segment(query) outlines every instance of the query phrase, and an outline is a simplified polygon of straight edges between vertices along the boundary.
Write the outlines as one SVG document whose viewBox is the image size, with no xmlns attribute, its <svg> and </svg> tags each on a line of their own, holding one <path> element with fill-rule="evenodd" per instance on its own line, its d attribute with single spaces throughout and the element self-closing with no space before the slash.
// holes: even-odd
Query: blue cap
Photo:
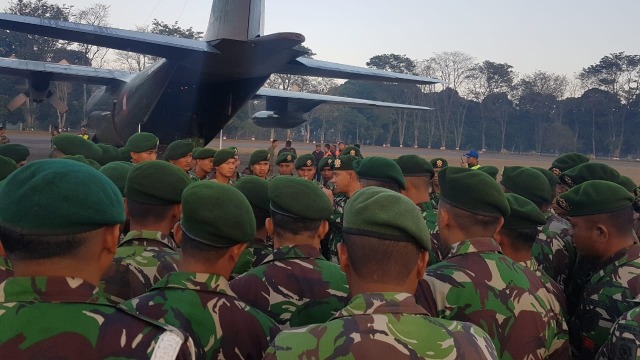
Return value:
<svg viewBox="0 0 640 360">
<path fill-rule="evenodd" d="M 478 159 L 479 157 L 479 155 L 477 151 L 476 150 L 472 150 L 462 156 L 469 157 L 470 157 Z"/>
</svg>

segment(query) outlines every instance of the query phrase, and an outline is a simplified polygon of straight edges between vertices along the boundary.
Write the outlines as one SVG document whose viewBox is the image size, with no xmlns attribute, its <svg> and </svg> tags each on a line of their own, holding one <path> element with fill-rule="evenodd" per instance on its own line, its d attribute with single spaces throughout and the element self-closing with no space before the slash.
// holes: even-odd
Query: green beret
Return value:
<svg viewBox="0 0 640 360">
<path fill-rule="evenodd" d="M 251 206 L 242 193 L 233 187 L 210 181 L 201 181 L 192 184 L 185 189 L 182 198 L 182 211 L 181 226 L 184 232 L 193 240 L 216 247 L 223 248 L 249 242 L 255 238 L 256 225 Z"/>
<path fill-rule="evenodd" d="M 123 148 L 118 149 L 119 153 L 119 157 L 118 160 L 120 161 L 124 161 L 128 162 L 131 161 L 130 151 L 125 147 L 121 147 Z"/>
<path fill-rule="evenodd" d="M 159 139 L 153 134 L 146 132 L 141 132 L 133 135 L 129 138 L 124 148 L 127 153 L 129 152 L 140 153 L 152 150 L 157 150 L 159 145 Z"/>
<path fill-rule="evenodd" d="M 400 194 L 390 190 L 378 187 L 370 187 L 358 191 L 349 199 L 344 210 L 343 227 L 343 233 L 348 234 L 359 235 L 392 241 L 409 242 L 415 243 L 425 250 L 430 250 L 431 246 L 429 231 L 418 207 L 408 198 Z"/>
<path fill-rule="evenodd" d="M 295 169 L 299 169 L 303 167 L 315 167 L 316 165 L 316 161 L 315 157 L 311 154 L 305 154 L 298 157 L 297 158 L 295 162 Z"/>
<path fill-rule="evenodd" d="M 180 203 L 183 190 L 192 182 L 186 172 L 172 164 L 163 161 L 155 160 L 153 161 L 146 161 L 136 165 L 132 168 L 127 179 L 125 189 L 125 198 L 141 203 L 152 205 L 168 205 Z"/>
<path fill-rule="evenodd" d="M 126 218 L 121 194 L 110 180 L 96 170 L 74 161 L 55 159 L 47 159 L 32 162 L 12 173 L 0 187 L 0 196 L 3 204 L 0 208 L 0 226 L 6 227 L 25 235 L 72 235 L 90 231 L 103 227 L 123 223 Z"/>
<path fill-rule="evenodd" d="M 283 152 L 278 155 L 275 163 L 278 165 L 282 163 L 294 163 L 298 157 L 294 154 L 289 152 Z"/>
<path fill-rule="evenodd" d="M 404 177 L 400 168 L 393 160 L 386 158 L 377 156 L 373 156 L 361 160 L 357 160 L 354 164 L 355 171 L 360 179 L 384 181 L 398 184 L 401 189 L 405 189 L 406 186 Z"/>
<path fill-rule="evenodd" d="M 268 191 L 271 210 L 286 216 L 297 217 L 312 220 L 328 220 L 331 216 L 333 212 L 333 207 L 327 196 L 316 183 L 302 178 L 286 176 L 279 176 L 272 179 L 269 184 Z"/>
<path fill-rule="evenodd" d="M 552 198 L 555 193 L 556 186 L 559 182 L 559 178 L 552 172 L 546 169 L 539 167 L 530 167 L 533 169 L 543 174 L 547 180 L 548 183 L 551 190 Z"/>
<path fill-rule="evenodd" d="M 118 161 L 116 162 L 112 162 L 104 166 L 100 170 L 100 172 L 112 181 L 116 185 L 120 192 L 123 197 L 125 189 L 126 181 L 129 173 L 133 167 L 133 164 L 126 162 L 122 162 Z"/>
<path fill-rule="evenodd" d="M 232 158 L 236 155 L 237 151 L 235 148 L 223 148 L 225 149 L 218 150 L 214 156 L 214 164 L 215 166 L 219 166 L 221 165 L 231 158 Z"/>
<path fill-rule="evenodd" d="M 590 158 L 580 153 L 573 152 L 562 155 L 554 160 L 550 169 L 548 169 L 552 171 L 555 169 L 561 173 L 566 171 L 581 164 L 588 163 Z"/>
<path fill-rule="evenodd" d="M 549 183 L 542 173 L 532 168 L 516 166 L 504 167 L 502 179 L 500 182 L 506 189 L 527 199 L 538 206 L 545 204 L 550 204 L 552 200 L 552 194 L 549 187 Z"/>
<path fill-rule="evenodd" d="M 164 160 L 175 160 L 180 159 L 185 157 L 189 154 L 193 152 L 195 146 L 194 142 L 187 140 L 177 140 L 171 143 L 170 143 L 166 150 L 164 157 Z"/>
<path fill-rule="evenodd" d="M 477 169 L 478 170 L 485 173 L 491 177 L 495 180 L 497 180 L 497 175 L 498 177 L 499 170 L 497 167 L 488 165 L 484 165 Z"/>
<path fill-rule="evenodd" d="M 504 194 L 495 180 L 485 173 L 467 168 L 455 167 L 446 167 L 440 171 L 438 175 L 440 186 L 440 200 L 445 202 L 453 206 L 474 214 L 494 217 L 498 216 L 505 217 L 509 216 L 509 207 Z"/>
<path fill-rule="evenodd" d="M 7 157 L 1 156 L 0 157 L 0 181 L 4 180 L 7 177 L 14 171 L 17 170 L 17 164 L 11 159 Z"/>
<path fill-rule="evenodd" d="M 61 159 L 70 160 L 78 162 L 84 164 L 93 168 L 97 170 L 101 169 L 100 168 L 99 164 L 96 162 L 90 163 L 88 159 L 81 155 L 65 155 L 58 159 Z"/>
<path fill-rule="evenodd" d="M 614 183 L 618 183 L 620 179 L 620 175 L 618 171 L 607 165 L 602 163 L 584 163 L 568 170 L 560 174 L 559 178 L 561 182 L 565 184 L 570 188 L 578 185 L 590 180 L 606 180 Z"/>
<path fill-rule="evenodd" d="M 235 188 L 239 190 L 247 199 L 252 206 L 269 212 L 270 203 L 268 193 L 268 188 L 269 182 L 256 176 L 252 176 L 244 176 L 235 182 Z"/>
<path fill-rule="evenodd" d="M 194 150 L 193 155 L 193 159 L 206 159 L 213 158 L 215 155 L 217 151 L 214 149 L 204 147 L 206 148 L 200 148 L 196 150 Z"/>
<path fill-rule="evenodd" d="M 86 140 L 80 136 L 73 134 L 61 134 L 53 138 L 53 146 L 66 155 L 81 155 L 88 159 L 99 159 L 102 155 L 102 150 L 94 143 L 92 141 Z"/>
<path fill-rule="evenodd" d="M 322 170 L 323 169 L 328 167 L 329 168 L 333 168 L 335 160 L 336 160 L 334 157 L 330 156 L 326 156 L 319 161 L 318 165 L 318 169 Z"/>
<path fill-rule="evenodd" d="M 538 207 L 531 201 L 515 193 L 507 193 L 505 197 L 509 206 L 510 214 L 504 220 L 503 229 L 535 229 L 539 226 L 546 224 L 546 218 Z"/>
<path fill-rule="evenodd" d="M 401 169 L 402 173 L 405 177 L 427 177 L 433 178 L 435 174 L 434 169 L 430 162 L 423 158 L 416 155 L 403 155 L 398 158 L 395 161 Z"/>
<path fill-rule="evenodd" d="M 610 181 L 600 180 L 591 180 L 581 184 L 560 195 L 556 203 L 560 208 L 566 212 L 566 216 L 585 216 L 615 212 L 631 206 L 635 198 L 623 187 Z"/>
<path fill-rule="evenodd" d="M 335 172 L 336 171 L 355 170 L 354 165 L 354 163 L 359 159 L 356 157 L 348 154 L 346 155 L 342 155 L 337 158 L 333 163 L 332 168 Z"/>
<path fill-rule="evenodd" d="M 271 158 L 268 150 L 260 149 L 255 151 L 254 151 L 250 157 L 249 166 L 252 166 L 260 162 L 265 161 L 270 161 Z"/>
<path fill-rule="evenodd" d="M 119 150 L 115 146 L 104 144 L 96 144 L 101 149 L 102 153 L 101 156 L 95 159 L 100 165 L 105 165 L 111 162 L 120 160 L 120 154 Z"/>
<path fill-rule="evenodd" d="M 446 159 L 442 158 L 435 158 L 430 161 L 430 162 L 433 168 L 436 169 L 441 169 L 448 166 L 448 163 Z"/>
<path fill-rule="evenodd" d="M 343 155 L 349 155 L 354 156 L 357 158 L 363 159 L 360 149 L 354 146 L 348 146 L 340 152 L 341 157 Z"/>
<path fill-rule="evenodd" d="M 20 162 L 26 161 L 30 154 L 29 149 L 25 146 L 21 144 L 15 144 L 9 143 L 11 144 L 6 144 L 0 145 L 0 155 L 11 159 L 17 164 L 22 163 Z M 75 135 L 74 136 L 79 138 L 79 136 Z"/>
<path fill-rule="evenodd" d="M 622 175 L 620 175 L 620 179 L 617 183 L 622 186 L 626 189 L 631 193 L 634 193 L 634 191 L 637 187 L 637 184 L 630 178 L 626 176 Z"/>
</svg>

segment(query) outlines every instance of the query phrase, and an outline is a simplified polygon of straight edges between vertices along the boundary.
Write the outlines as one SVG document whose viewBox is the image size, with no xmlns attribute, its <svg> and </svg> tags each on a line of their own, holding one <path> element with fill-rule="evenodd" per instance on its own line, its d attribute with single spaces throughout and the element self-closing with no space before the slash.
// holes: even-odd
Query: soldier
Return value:
<svg viewBox="0 0 640 360">
<path fill-rule="evenodd" d="M 209 148 L 201 148 L 193 152 L 193 159 L 195 159 L 195 167 L 190 170 L 189 173 L 190 178 L 195 182 L 196 181 L 205 180 L 209 174 L 213 172 L 214 168 L 213 159 L 216 153 L 216 150 Z"/>
<path fill-rule="evenodd" d="M 266 230 L 274 239 L 274 253 L 259 266 L 242 275 L 231 282 L 231 287 L 240 299 L 264 312 L 285 328 L 300 326 L 327 321 L 337 311 L 344 307 L 347 301 L 348 288 L 345 276 L 338 266 L 322 258 L 320 251 L 320 242 L 328 230 L 328 221 L 333 208 L 317 184 L 294 177 L 277 177 L 270 181 L 268 191 L 270 203 L 271 217 L 266 220 Z"/>
<path fill-rule="evenodd" d="M 269 153 L 269 158 L 270 160 L 269 165 L 270 173 L 271 175 L 274 169 L 276 167 L 274 166 L 277 155 L 276 156 L 275 150 L 278 146 L 278 140 L 274 139 L 271 141 L 271 145 L 267 150 Z"/>
<path fill-rule="evenodd" d="M 499 173 L 499 169 L 497 167 L 489 165 L 485 165 L 478 168 L 478 170 L 484 172 L 495 180 L 497 180 L 497 177 Z"/>
<path fill-rule="evenodd" d="M 305 154 L 298 157 L 295 162 L 295 168 L 297 172 L 298 177 L 304 178 L 313 182 L 315 175 L 317 169 L 316 166 L 315 158 L 310 154 Z"/>
<path fill-rule="evenodd" d="M 123 151 L 128 153 L 133 164 L 138 164 L 145 161 L 157 160 L 157 152 L 159 144 L 159 139 L 153 134 L 145 132 L 141 132 L 133 135 L 128 139 Z"/>
<path fill-rule="evenodd" d="M 144 162 L 132 168 L 126 181 L 125 192 L 126 206 L 130 219 L 130 230 L 118 247 L 113 265 L 104 277 L 104 290 L 118 301 L 123 301 L 142 294 L 149 290 L 153 284 L 169 273 L 176 271 L 178 258 L 178 242 L 169 235 L 180 218 L 180 203 L 183 190 L 192 182 L 185 172 L 172 164 L 157 160 Z"/>
<path fill-rule="evenodd" d="M 80 155 L 66 155 L 62 157 L 59 159 L 64 159 L 69 160 L 76 161 L 91 167 L 97 170 L 100 170 L 101 166 L 94 160 L 86 159 L 84 156 Z"/>
<path fill-rule="evenodd" d="M 232 148 L 225 148 L 216 152 L 213 162 L 216 170 L 213 181 L 216 181 L 225 184 L 233 185 L 235 182 L 231 180 L 237 168 L 235 155 L 237 151 Z"/>
<path fill-rule="evenodd" d="M 590 180 L 606 180 L 617 184 L 620 180 L 620 175 L 618 171 L 608 165 L 601 163 L 584 163 L 568 170 L 560 174 L 559 177 L 560 182 L 564 185 L 565 192 L 574 187 Z"/>
<path fill-rule="evenodd" d="M 336 195 L 334 196 L 333 211 L 330 222 L 330 231 L 326 253 L 326 257 L 333 262 L 337 264 L 339 263 L 337 251 L 337 244 L 342 242 L 342 220 L 345 206 L 348 201 L 361 187 L 358 176 L 354 170 L 353 163 L 358 160 L 355 156 L 349 155 L 344 155 L 337 158 L 332 165 L 333 179 Z"/>
<path fill-rule="evenodd" d="M 582 359 L 593 359 L 601 346 L 605 343 L 614 322 L 625 312 L 636 306 L 633 299 L 640 295 L 640 244 L 635 243 L 636 239 L 633 232 L 633 196 L 623 187 L 607 181 L 593 180 L 577 186 L 560 196 L 557 202 L 570 218 L 573 231 L 573 241 L 580 256 L 593 260 L 596 266 L 592 275 L 588 280 L 580 297 L 580 302 L 570 322 L 571 340 L 575 355 Z"/>
<path fill-rule="evenodd" d="M 433 208 L 436 209 L 439 201 L 440 188 L 438 180 L 438 173 L 444 168 L 448 166 L 447 160 L 443 158 L 435 158 L 430 161 L 435 173 L 431 183 L 431 188 L 430 197 L 432 204 Z"/>
<path fill-rule="evenodd" d="M 122 306 L 144 316 L 185 330 L 194 341 L 197 357 L 201 359 L 231 358 L 254 359 L 261 358 L 273 337 L 280 331 L 278 325 L 263 313 L 239 301 L 229 287 L 228 279 L 235 264 L 249 241 L 254 238 L 255 225 L 250 205 L 239 191 L 223 184 L 211 182 L 198 182 L 185 189 L 182 200 L 182 218 L 177 232 L 182 232 L 182 245 L 178 272 L 171 273 L 155 284 L 148 293 L 128 301 Z"/>
<path fill-rule="evenodd" d="M 623 360 L 630 359 L 628 360 L 640 359 L 640 296 L 635 299 L 636 307 L 619 318 L 613 326 L 608 341 L 601 347 L 595 359 L 601 360 L 618 359 Z"/>
<path fill-rule="evenodd" d="M 167 148 L 164 156 L 164 160 L 175 165 L 187 173 L 191 168 L 191 164 L 195 143 L 191 141 L 185 140 L 176 140 L 170 144 Z"/>
<path fill-rule="evenodd" d="M 13 359 L 56 358 L 77 359 L 133 358 L 137 359 L 174 358 L 193 359 L 193 344 L 190 339 L 174 328 L 137 316 L 111 304 L 97 286 L 102 275 L 111 264 L 118 240 L 119 226 L 124 220 L 124 209 L 121 194 L 109 180 L 94 169 L 69 160 L 43 160 L 26 165 L 5 181 L 0 192 L 4 204 L 0 209 L 0 235 L 4 249 L 13 262 L 16 276 L 5 281 L 0 292 L 0 353 L 2 358 Z M 77 197 L 77 189 L 91 187 L 92 191 Z M 53 205 L 60 211 L 51 211 Z"/>
<path fill-rule="evenodd" d="M 321 158 L 318 162 L 318 167 L 320 176 L 319 181 L 324 187 L 330 190 L 335 194 L 335 185 L 333 181 L 333 172 L 332 168 L 335 158 L 331 157 Z"/>
<path fill-rule="evenodd" d="M 556 328 L 561 315 L 553 310 L 554 297 L 535 273 L 502 254 L 499 246 L 493 238 L 502 225 L 505 217 L 509 215 L 509 206 L 498 184 L 485 173 L 466 168 L 448 167 L 440 171 L 441 199 L 438 210 L 438 225 L 441 243 L 449 250 L 448 255 L 443 261 L 427 269 L 424 279 L 420 281 L 416 295 L 418 302 L 432 314 L 445 319 L 469 321 L 486 331 L 491 338 L 500 358 L 524 359 L 529 358 L 558 358 L 567 353 L 568 343 L 564 337 L 564 329 Z M 482 189 L 482 191 L 469 191 L 469 189 Z"/>
<path fill-rule="evenodd" d="M 469 323 L 433 318 L 422 308 L 417 305 L 413 296 L 418 281 L 423 276 L 428 258 L 427 252 L 429 248 L 428 231 L 416 207 L 410 200 L 390 190 L 373 187 L 358 191 L 350 201 L 345 212 L 345 241 L 339 245 L 340 266 L 347 275 L 352 297 L 350 303 L 326 323 L 283 332 L 276 337 L 265 358 L 272 359 L 314 358 L 318 359 L 339 358 L 373 359 L 497 359 L 497 355 L 489 337 L 479 328 Z"/>
<path fill-rule="evenodd" d="M 479 154 L 476 150 L 472 150 L 462 155 L 461 161 L 461 166 L 467 168 L 471 168 L 469 169 L 475 170 L 479 169 L 481 167 L 479 164 Z"/>
<path fill-rule="evenodd" d="M 416 155 L 403 155 L 394 161 L 400 166 L 406 185 L 405 189 L 400 192 L 413 201 L 420 210 L 429 231 L 431 244 L 429 252 L 429 266 L 441 261 L 443 257 L 442 250 L 438 240 L 439 236 L 437 225 L 437 208 L 433 207 L 429 197 L 429 185 L 431 180 L 435 174 L 435 172 L 430 162 Z"/>
<path fill-rule="evenodd" d="M 9 138 L 7 137 L 6 132 L 4 126 L 0 126 L 0 145 L 5 144 L 7 144 L 11 142 Z"/>
<path fill-rule="evenodd" d="M 278 155 L 282 154 L 284 152 L 288 152 L 293 154 L 297 156 L 297 154 L 296 149 L 292 147 L 292 142 L 291 140 L 287 140 L 285 144 L 285 147 L 281 149 L 278 151 Z"/>
<path fill-rule="evenodd" d="M 82 138 L 82 139 L 87 141 L 89 140 L 89 136 L 88 131 L 86 127 L 81 127 L 80 135 L 79 133 L 78 136 Z"/>
<path fill-rule="evenodd" d="M 401 170 L 397 163 L 390 159 L 377 156 L 372 156 L 355 162 L 354 165 L 355 170 L 359 178 L 362 188 L 373 186 L 376 186 L 390 189 L 399 193 L 406 188 L 405 180 Z"/>
<path fill-rule="evenodd" d="M 277 156 L 276 164 L 278 167 L 278 175 L 285 176 L 293 176 L 294 164 L 297 158 L 297 156 L 291 153 L 284 152 Z"/>
<path fill-rule="evenodd" d="M 250 158 L 249 167 L 250 165 L 250 174 L 248 175 L 253 175 L 266 180 L 268 174 L 270 170 L 270 164 L 271 158 L 268 150 L 264 150 L 260 149 L 253 152 Z"/>
<path fill-rule="evenodd" d="M 17 165 L 13 159 L 4 156 L 0 156 L 0 183 L 6 178 L 13 172 L 17 169 Z"/>
<path fill-rule="evenodd" d="M 24 166 L 27 162 L 28 157 L 30 156 L 30 152 L 28 148 L 21 144 L 5 144 L 0 146 L 0 156 L 4 156 L 13 160 L 16 164 L 18 168 Z"/>
<path fill-rule="evenodd" d="M 553 161 L 551 166 L 549 169 L 554 175 L 558 176 L 562 173 L 568 170 L 581 164 L 589 162 L 589 158 L 581 153 L 571 152 L 558 157 Z"/>
<path fill-rule="evenodd" d="M 247 176 L 242 178 L 235 184 L 235 188 L 241 192 L 250 203 L 253 215 L 256 223 L 255 236 L 242 253 L 232 272 L 232 277 L 235 278 L 251 269 L 260 265 L 267 257 L 273 253 L 273 241 L 267 233 L 265 226 L 266 219 L 270 217 L 270 212 L 269 208 L 270 204 L 268 196 L 268 181 L 254 176 Z"/>
<path fill-rule="evenodd" d="M 349 155 L 354 156 L 359 159 L 363 159 L 363 157 L 359 148 L 355 146 L 347 146 L 342 150 L 341 155 Z"/>
<path fill-rule="evenodd" d="M 95 160 L 102 166 L 103 166 L 111 162 L 118 161 L 120 160 L 120 153 L 119 149 L 114 146 L 105 144 L 96 144 L 101 150 L 101 156 Z"/>
</svg>

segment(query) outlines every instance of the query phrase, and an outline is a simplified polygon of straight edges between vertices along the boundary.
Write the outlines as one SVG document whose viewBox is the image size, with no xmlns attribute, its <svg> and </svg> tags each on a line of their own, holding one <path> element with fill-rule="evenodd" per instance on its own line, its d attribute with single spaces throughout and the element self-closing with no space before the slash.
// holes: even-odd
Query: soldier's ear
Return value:
<svg viewBox="0 0 640 360">
<path fill-rule="evenodd" d="M 350 271 L 350 264 L 348 254 L 346 247 L 343 243 L 338 243 L 337 246 L 338 258 L 340 267 L 343 273 L 348 274 Z"/>
<path fill-rule="evenodd" d="M 234 264 L 236 264 L 247 245 L 246 243 L 242 243 L 244 244 L 239 244 L 231 247 L 227 253 L 230 259 L 233 263 Z"/>
<path fill-rule="evenodd" d="M 329 230 L 329 225 L 328 221 L 324 220 L 323 219 L 318 230 L 317 234 L 319 239 L 323 239 L 328 232 Z"/>
<path fill-rule="evenodd" d="M 273 237 L 274 233 L 274 227 L 272 219 L 270 217 L 265 219 L 265 230 L 267 231 L 267 235 Z"/>
<path fill-rule="evenodd" d="M 174 240 L 179 245 L 177 246 L 181 246 L 183 238 L 183 231 L 181 226 L 179 222 L 175 224 L 172 231 Z"/>
<path fill-rule="evenodd" d="M 429 258 L 429 252 L 427 251 L 422 251 L 419 255 L 419 256 L 416 269 L 416 276 L 418 280 L 422 279 L 424 276 L 428 262 Z"/>
<path fill-rule="evenodd" d="M 596 242 L 596 244 L 600 247 L 607 247 L 607 243 L 609 239 L 609 234 L 608 230 L 605 225 L 600 224 L 598 224 L 594 226 L 593 230 Z"/>
<path fill-rule="evenodd" d="M 0 256 L 7 258 L 6 257 L 6 252 L 3 246 L 2 247 L 2 243 L 0 243 Z"/>
</svg>

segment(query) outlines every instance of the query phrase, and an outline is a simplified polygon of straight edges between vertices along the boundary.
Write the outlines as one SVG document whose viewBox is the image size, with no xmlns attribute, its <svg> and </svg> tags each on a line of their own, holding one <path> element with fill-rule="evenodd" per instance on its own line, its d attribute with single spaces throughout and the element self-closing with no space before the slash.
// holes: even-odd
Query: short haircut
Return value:
<svg viewBox="0 0 640 360">
<path fill-rule="evenodd" d="M 155 222 L 163 220 L 167 218 L 170 214 L 173 208 L 173 205 L 154 205 L 141 203 L 130 199 L 127 199 L 126 205 L 129 216 L 132 221 L 139 222 Z"/>
<path fill-rule="evenodd" d="M 254 216 L 256 223 L 256 230 L 260 230 L 264 229 L 266 219 L 270 217 L 270 212 L 266 210 L 252 205 L 252 208 Z"/>
<path fill-rule="evenodd" d="M 465 233 L 470 236 L 492 236 L 496 230 L 501 218 L 498 214 L 495 217 L 475 214 L 470 212 L 453 206 L 449 204 L 442 198 L 438 205 L 445 208 L 450 213 L 452 220 L 456 225 L 459 228 Z"/>
<path fill-rule="evenodd" d="M 405 242 L 385 240 L 371 237 L 349 234 L 344 233 L 343 240 L 347 250 L 350 264 L 355 274 L 362 280 L 379 283 L 389 284 L 405 280 L 416 266 L 422 249 L 416 244 L 412 242 Z"/>
<path fill-rule="evenodd" d="M 194 239 L 185 232 L 183 231 L 181 247 L 181 251 L 185 256 L 197 259 L 197 260 L 205 262 L 214 262 L 218 261 L 224 257 L 228 251 L 230 247 L 215 247 Z"/>
<path fill-rule="evenodd" d="M 508 239 L 511 245 L 515 250 L 520 251 L 530 251 L 535 243 L 538 236 L 539 232 L 538 228 L 520 229 L 508 229 L 502 228 L 500 231 L 501 234 L 505 235 Z"/>
<path fill-rule="evenodd" d="M 272 210 L 271 213 L 271 218 L 273 223 L 275 235 L 280 236 L 285 234 L 292 235 L 299 235 L 305 233 L 315 233 L 321 225 L 322 220 L 314 220 L 284 215 Z"/>
<path fill-rule="evenodd" d="M 324 145 L 325 148 L 329 148 L 332 146 L 330 144 L 326 143 Z"/>
<path fill-rule="evenodd" d="M 287 140 L 286 143 L 286 145 L 291 145 L 292 143 L 292 141 L 291 140 Z"/>
<path fill-rule="evenodd" d="M 418 189 L 425 189 L 428 194 L 428 190 L 430 185 L 430 177 L 428 176 L 412 177 L 407 176 L 405 179 L 406 185 Z"/>
<path fill-rule="evenodd" d="M 38 260 L 72 256 L 78 252 L 86 243 L 91 240 L 91 232 L 69 235 L 26 235 L 5 227 L 0 227 L 0 240 L 11 261 L 20 260 Z"/>
<path fill-rule="evenodd" d="M 369 179 L 364 179 L 360 178 L 359 180 L 363 188 L 375 186 L 391 190 L 400 193 L 401 190 L 399 185 L 393 182 Z"/>
<path fill-rule="evenodd" d="M 600 219 L 608 225 L 607 230 L 616 234 L 625 234 L 629 232 L 633 229 L 634 221 L 633 219 L 634 211 L 631 205 L 630 206 L 621 210 L 610 213 L 604 214 L 599 214 Z"/>
<path fill-rule="evenodd" d="M 273 139 L 271 142 L 272 144 L 277 142 L 278 140 L 277 139 Z"/>
</svg>

